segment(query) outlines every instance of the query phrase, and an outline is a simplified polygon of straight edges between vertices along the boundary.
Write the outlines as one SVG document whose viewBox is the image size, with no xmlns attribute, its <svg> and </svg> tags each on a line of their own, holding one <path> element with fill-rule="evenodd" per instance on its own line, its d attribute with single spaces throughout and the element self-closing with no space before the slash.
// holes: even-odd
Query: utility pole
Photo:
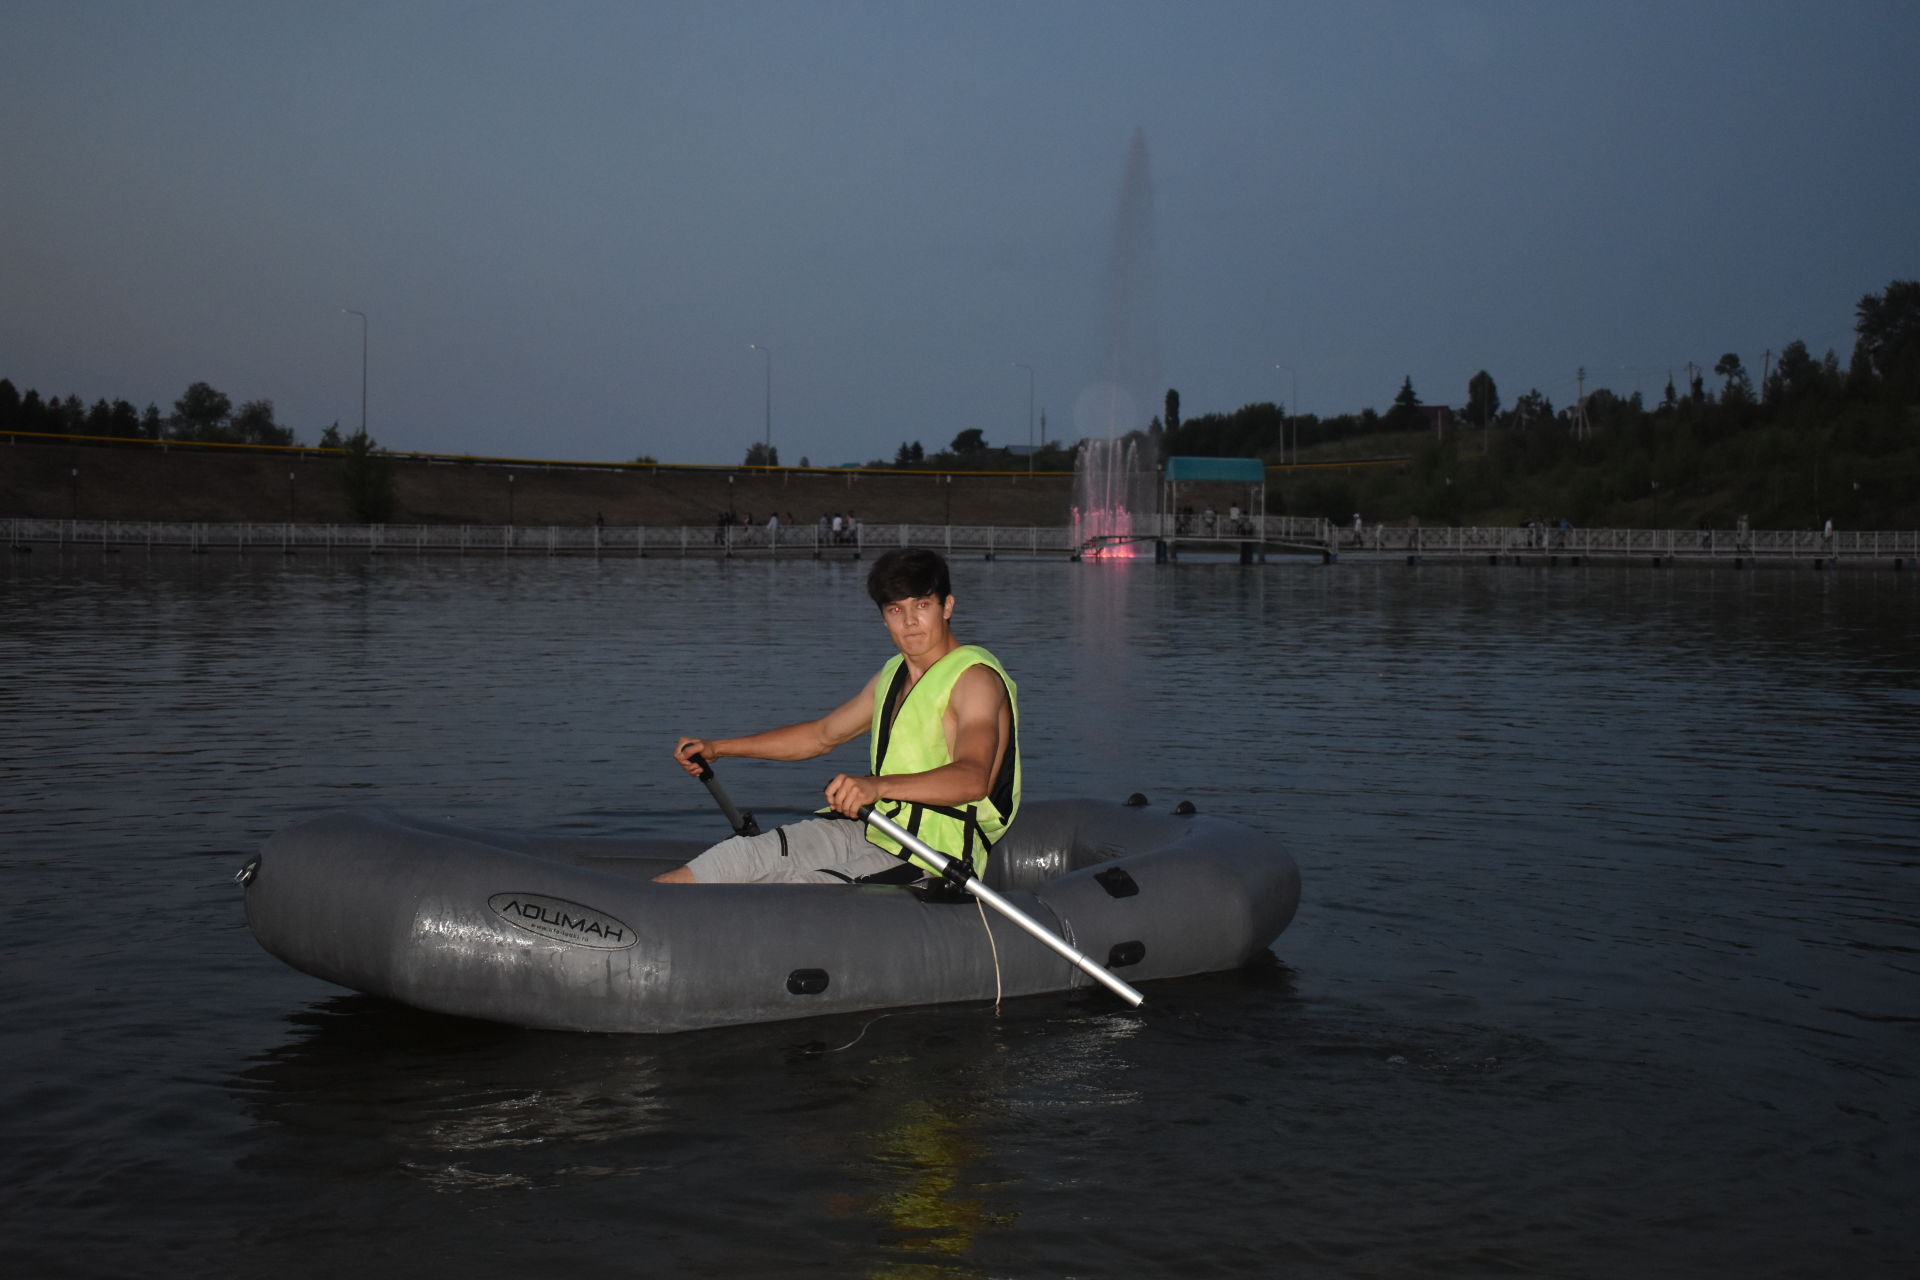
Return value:
<svg viewBox="0 0 1920 1280">
<path fill-rule="evenodd" d="M 760 350 L 765 358 L 765 447 L 766 455 L 763 460 L 768 465 L 772 465 L 771 432 L 771 349 L 764 344 L 750 344 L 750 349 Z"/>
<path fill-rule="evenodd" d="M 1590 439 L 1590 422 L 1586 413 L 1584 386 L 1585 371 L 1583 366 L 1577 370 L 1577 396 L 1573 427 L 1575 439 Z"/>
<path fill-rule="evenodd" d="M 364 438 L 367 428 L 367 378 L 368 356 L 368 337 L 369 321 L 365 312 L 348 308 L 341 308 L 342 313 L 355 315 L 361 320 L 363 335 L 361 416 L 360 433 Z"/>
</svg>

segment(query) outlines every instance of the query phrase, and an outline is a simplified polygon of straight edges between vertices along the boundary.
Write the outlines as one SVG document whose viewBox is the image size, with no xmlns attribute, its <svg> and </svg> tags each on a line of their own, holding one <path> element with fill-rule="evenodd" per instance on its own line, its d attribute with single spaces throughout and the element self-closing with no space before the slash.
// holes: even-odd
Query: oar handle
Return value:
<svg viewBox="0 0 1920 1280">
<path fill-rule="evenodd" d="M 746 836 L 758 835 L 762 832 L 751 812 L 742 813 L 733 804 L 723 787 L 718 781 L 710 764 L 702 755 L 695 753 L 688 757 L 689 761 L 698 767 L 700 781 L 704 784 L 737 835 Z"/>
<path fill-rule="evenodd" d="M 1139 1006 L 1145 998 L 1136 989 L 1053 933 L 969 872 L 961 882 L 968 891 L 1133 1006 Z M 859 818 L 886 834 L 943 875 L 954 860 L 936 850 L 869 805 L 860 809 Z"/>
</svg>

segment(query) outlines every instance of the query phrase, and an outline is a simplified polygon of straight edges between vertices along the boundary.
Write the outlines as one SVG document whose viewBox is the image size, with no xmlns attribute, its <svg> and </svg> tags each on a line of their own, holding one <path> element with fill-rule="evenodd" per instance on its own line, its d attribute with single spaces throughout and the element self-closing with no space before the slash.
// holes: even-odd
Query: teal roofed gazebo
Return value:
<svg viewBox="0 0 1920 1280">
<path fill-rule="evenodd" d="M 1232 538 L 1258 535 L 1265 523 L 1265 465 L 1259 458 L 1194 457 L 1169 457 L 1164 464 L 1163 475 L 1162 512 L 1179 536 Z M 1230 527 L 1231 512 L 1217 512 L 1212 527 L 1193 527 L 1183 519 L 1182 488 L 1191 494 L 1197 486 L 1205 486 L 1213 494 L 1238 493 L 1242 514 L 1240 528 Z"/>
</svg>

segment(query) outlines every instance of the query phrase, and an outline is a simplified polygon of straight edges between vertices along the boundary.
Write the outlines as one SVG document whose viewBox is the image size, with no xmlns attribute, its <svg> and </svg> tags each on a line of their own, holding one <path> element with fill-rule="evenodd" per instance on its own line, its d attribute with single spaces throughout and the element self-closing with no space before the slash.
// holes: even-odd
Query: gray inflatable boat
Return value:
<svg viewBox="0 0 1920 1280">
<path fill-rule="evenodd" d="M 1091 978 L 998 915 L 906 886 L 659 885 L 650 878 L 698 853 L 703 843 L 493 833 L 370 809 L 325 816 L 277 834 L 242 873 L 248 922 L 261 945 L 290 965 L 327 981 L 426 1010 L 535 1028 L 652 1033 L 914 1005 L 1021 996 L 1093 986 Z M 1027 914 L 1130 983 L 1236 968 L 1261 953 L 1290 923 L 1299 899 L 1299 870 L 1276 840 L 1230 820 L 1145 806 L 1072 800 L 1028 802 L 988 862 L 985 880 Z"/>
</svg>

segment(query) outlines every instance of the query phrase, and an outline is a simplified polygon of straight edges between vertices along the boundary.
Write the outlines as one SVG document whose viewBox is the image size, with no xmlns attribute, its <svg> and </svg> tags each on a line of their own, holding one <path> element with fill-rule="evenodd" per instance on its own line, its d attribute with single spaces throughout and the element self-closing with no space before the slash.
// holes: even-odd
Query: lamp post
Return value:
<svg viewBox="0 0 1920 1280">
<path fill-rule="evenodd" d="M 1012 367 L 1024 369 L 1029 373 L 1029 469 L 1030 475 L 1034 468 L 1034 400 L 1035 372 L 1031 366 L 1020 362 L 1012 362 Z"/>
<path fill-rule="evenodd" d="M 1288 424 L 1293 434 L 1292 463 L 1297 464 L 1297 392 L 1297 373 L 1290 367 L 1277 363 L 1272 367 L 1289 373 L 1290 379 L 1292 405 L 1287 414 Z M 1283 456 L 1287 453 L 1285 433 L 1283 430 L 1282 447 Z"/>
<path fill-rule="evenodd" d="M 289 523 L 293 523 L 296 518 L 295 483 L 296 472 L 290 470 L 288 474 L 289 490 Z"/>
<path fill-rule="evenodd" d="M 70 468 L 70 521 L 77 521 L 77 479 L 78 473 L 77 466 Z"/>
<path fill-rule="evenodd" d="M 772 462 L 771 439 L 771 350 L 763 344 L 750 344 L 750 349 L 760 350 L 765 357 L 765 442 L 767 453 L 765 461 L 770 466 Z"/>
<path fill-rule="evenodd" d="M 514 495 L 514 476 L 511 472 L 506 476 L 509 493 L 509 527 L 513 526 L 515 522 Z"/>
<path fill-rule="evenodd" d="M 343 313 L 356 315 L 361 320 L 363 333 L 362 385 L 360 433 L 364 438 L 367 428 L 367 386 L 368 344 L 368 317 L 363 311 L 347 308 L 341 308 Z"/>
</svg>

